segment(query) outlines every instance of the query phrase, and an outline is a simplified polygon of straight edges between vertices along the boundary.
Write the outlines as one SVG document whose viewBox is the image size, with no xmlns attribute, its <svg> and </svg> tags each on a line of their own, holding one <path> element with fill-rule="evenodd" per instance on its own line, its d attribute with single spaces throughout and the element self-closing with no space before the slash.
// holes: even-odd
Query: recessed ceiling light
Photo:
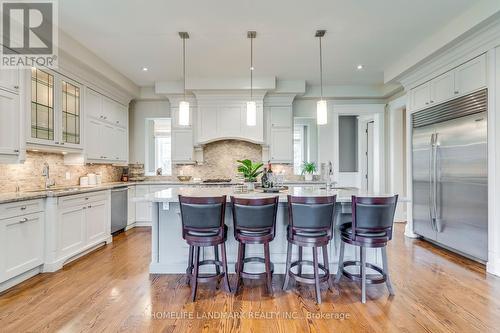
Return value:
<svg viewBox="0 0 500 333">
<path fill-rule="evenodd" d="M 142 67 L 142 71 L 146 72 L 147 70 L 148 72 L 148 67 Z"/>
<path fill-rule="evenodd" d="M 63 151 L 62 154 L 62 155 L 66 155 L 68 153 Z"/>
<path fill-rule="evenodd" d="M 30 151 L 34 152 L 38 152 L 40 150 L 36 149 L 33 149 Z"/>
<path fill-rule="evenodd" d="M 357 66 L 357 70 L 363 70 L 364 69 L 364 65 L 360 64 L 358 65 Z"/>
</svg>

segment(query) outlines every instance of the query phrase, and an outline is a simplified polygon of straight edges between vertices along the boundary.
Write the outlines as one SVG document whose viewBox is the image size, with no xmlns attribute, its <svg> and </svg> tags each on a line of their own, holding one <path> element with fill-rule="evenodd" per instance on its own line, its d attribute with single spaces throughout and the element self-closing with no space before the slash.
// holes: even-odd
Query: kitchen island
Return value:
<svg viewBox="0 0 500 333">
<path fill-rule="evenodd" d="M 282 274 L 285 270 L 287 242 L 286 235 L 286 228 L 288 224 L 287 195 L 302 196 L 314 196 L 337 195 L 337 201 L 335 217 L 334 238 L 328 247 L 331 272 L 336 272 L 340 239 L 337 226 L 351 220 L 351 195 L 363 196 L 376 195 L 386 196 L 391 194 L 370 194 L 354 189 L 340 189 L 326 190 L 324 186 L 290 186 L 288 190 L 275 194 L 271 194 L 254 191 L 242 194 L 232 187 L 212 187 L 200 188 L 186 187 L 170 188 L 133 199 L 136 201 L 147 201 L 152 203 L 152 260 L 150 266 L 150 274 L 184 274 L 187 266 L 189 247 L 182 237 L 182 227 L 178 195 L 207 197 L 226 195 L 228 202 L 226 209 L 225 223 L 228 227 L 228 233 L 226 245 L 228 258 L 229 272 L 233 274 L 237 253 L 237 244 L 233 235 L 233 225 L 230 196 L 250 198 L 259 198 L 279 195 L 279 204 L 276 224 L 276 237 L 270 244 L 271 259 L 274 264 L 274 272 Z M 367 249 L 367 261 L 381 265 L 381 253 L 372 249 Z M 263 248 L 259 245 L 249 245 L 247 249 L 247 256 L 263 256 Z M 351 246 L 346 245 L 346 258 L 358 258 L 360 253 Z M 204 248 L 201 253 L 202 260 L 214 257 L 213 248 Z M 309 261 L 312 257 L 312 252 L 306 249 L 303 257 Z M 255 269 L 261 271 L 262 267 L 249 267 L 249 271 Z M 294 247 L 294 257 L 296 258 L 296 247 Z"/>
</svg>

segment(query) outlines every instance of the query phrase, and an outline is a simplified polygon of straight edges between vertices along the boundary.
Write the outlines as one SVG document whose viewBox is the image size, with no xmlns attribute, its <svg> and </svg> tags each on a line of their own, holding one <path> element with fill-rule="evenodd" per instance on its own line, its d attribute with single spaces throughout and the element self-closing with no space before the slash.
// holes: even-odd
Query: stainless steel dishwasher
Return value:
<svg viewBox="0 0 500 333">
<path fill-rule="evenodd" d="M 115 188 L 111 190 L 111 233 L 113 234 L 117 232 L 125 229 L 127 225 L 128 215 L 128 187 L 123 187 Z"/>
</svg>

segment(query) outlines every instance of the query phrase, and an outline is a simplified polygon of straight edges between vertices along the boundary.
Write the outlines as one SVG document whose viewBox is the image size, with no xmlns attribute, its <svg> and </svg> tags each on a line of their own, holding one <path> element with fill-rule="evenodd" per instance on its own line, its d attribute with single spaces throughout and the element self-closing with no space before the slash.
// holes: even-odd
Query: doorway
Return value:
<svg viewBox="0 0 500 333">
<path fill-rule="evenodd" d="M 366 145 L 365 158 L 366 167 L 365 180 L 365 190 L 371 194 L 374 190 L 374 181 L 373 183 L 374 177 L 374 121 L 370 121 L 366 123 L 365 134 Z"/>
</svg>

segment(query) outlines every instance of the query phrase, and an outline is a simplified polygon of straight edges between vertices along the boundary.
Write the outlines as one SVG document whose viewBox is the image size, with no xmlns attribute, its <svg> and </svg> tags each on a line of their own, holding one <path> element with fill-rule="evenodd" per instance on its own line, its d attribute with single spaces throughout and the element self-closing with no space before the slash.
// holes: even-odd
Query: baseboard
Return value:
<svg viewBox="0 0 500 333">
<path fill-rule="evenodd" d="M 38 274 L 42 272 L 42 265 L 39 266 L 34 268 L 26 272 L 21 274 L 1 283 L 0 284 L 0 293 L 1 293 L 21 283 Z"/>
<path fill-rule="evenodd" d="M 61 269 L 65 265 L 78 259 L 112 242 L 112 236 L 109 236 L 104 239 L 89 245 L 82 249 L 80 252 L 63 257 L 53 262 L 43 264 L 43 272 L 55 272 Z"/>
<path fill-rule="evenodd" d="M 500 258 L 495 258 L 493 259 L 488 261 L 486 265 L 487 272 L 490 274 L 500 277 Z M 490 257 L 492 257 L 493 256 L 491 252 L 490 253 Z"/>
<path fill-rule="evenodd" d="M 135 222 L 135 227 L 151 227 L 152 225 L 151 221 L 139 221 Z"/>
<path fill-rule="evenodd" d="M 410 225 L 408 222 L 405 227 L 405 230 L 404 235 L 409 238 L 417 238 L 420 236 L 416 234 L 410 229 Z"/>
</svg>

